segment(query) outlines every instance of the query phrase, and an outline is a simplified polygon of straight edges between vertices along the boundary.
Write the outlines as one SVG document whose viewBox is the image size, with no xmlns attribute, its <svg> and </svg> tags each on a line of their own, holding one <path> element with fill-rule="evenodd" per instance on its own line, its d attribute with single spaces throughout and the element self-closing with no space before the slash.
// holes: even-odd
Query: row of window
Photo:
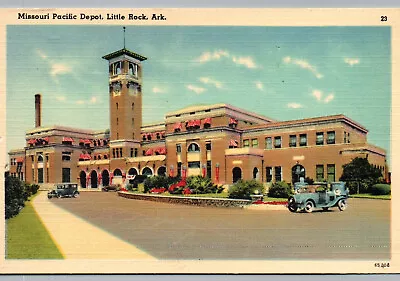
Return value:
<svg viewBox="0 0 400 281">
<path fill-rule="evenodd" d="M 119 61 L 120 62 L 116 62 L 110 65 L 110 71 L 112 74 L 113 75 L 118 75 L 122 73 L 123 67 L 123 62 Z M 138 69 L 138 65 L 130 62 L 128 62 L 128 74 L 137 77 Z"/>
<path fill-rule="evenodd" d="M 192 144 L 189 144 L 187 152 L 200 152 L 200 148 L 198 144 L 194 143 L 190 143 Z M 206 142 L 205 147 L 206 151 L 211 151 L 211 142 L 209 141 L 210 142 Z M 182 150 L 181 144 L 176 144 L 176 152 L 181 154 Z"/>
<path fill-rule="evenodd" d="M 289 142 L 288 147 L 304 146 L 308 146 L 307 134 L 300 134 L 299 136 L 295 135 L 289 135 Z M 282 136 L 276 136 L 274 137 L 265 137 L 265 149 L 282 148 Z M 250 147 L 250 146 L 255 148 L 259 147 L 259 143 L 257 138 L 252 139 L 243 139 L 243 147 Z M 335 130 L 327 132 L 326 144 L 335 144 L 336 135 L 335 137 Z M 324 136 L 324 132 L 316 132 L 316 145 L 323 145 L 325 137 Z"/>
<path fill-rule="evenodd" d="M 335 164 L 328 164 L 326 165 L 327 171 L 327 175 L 326 180 L 329 182 L 333 182 L 337 179 L 335 177 L 335 173 L 336 167 L 335 169 Z M 320 164 L 319 164 L 317 165 L 316 166 L 316 175 L 315 177 L 316 181 L 321 181 L 325 180 L 324 165 Z"/>
</svg>

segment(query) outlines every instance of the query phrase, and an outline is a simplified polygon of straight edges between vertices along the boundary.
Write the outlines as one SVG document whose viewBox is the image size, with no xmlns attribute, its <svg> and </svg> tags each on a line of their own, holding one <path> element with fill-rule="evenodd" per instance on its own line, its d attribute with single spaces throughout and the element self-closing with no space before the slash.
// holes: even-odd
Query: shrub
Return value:
<svg viewBox="0 0 400 281">
<path fill-rule="evenodd" d="M 197 194 L 216 193 L 218 189 L 216 185 L 214 185 L 210 178 L 205 178 L 201 176 L 191 176 L 186 179 L 186 186 L 190 189 L 192 193 Z"/>
<path fill-rule="evenodd" d="M 292 194 L 292 190 L 291 188 L 286 182 L 282 181 L 283 182 L 277 182 L 272 184 L 272 185 L 269 189 L 268 195 L 269 197 L 282 198 L 287 198 Z"/>
<path fill-rule="evenodd" d="M 7 219 L 16 216 L 19 212 L 24 206 L 24 201 L 26 201 L 29 196 L 24 184 L 17 178 L 8 176 L 5 180 L 5 218 Z"/>
<path fill-rule="evenodd" d="M 149 192 L 152 188 L 164 188 L 168 189 L 169 186 L 179 181 L 181 179 L 178 177 L 174 177 L 156 176 L 152 176 L 154 177 L 149 177 L 145 179 L 144 184 L 144 191 L 145 193 Z"/>
<path fill-rule="evenodd" d="M 262 194 L 264 191 L 264 186 L 260 183 L 255 180 L 246 181 L 240 180 L 239 181 L 232 185 L 229 189 L 229 198 L 238 199 L 251 199 L 251 195 L 256 194 L 254 193 Z"/>
<path fill-rule="evenodd" d="M 391 192 L 391 186 L 388 184 L 376 184 L 372 186 L 371 190 L 371 194 L 376 195 L 389 195 Z"/>
</svg>

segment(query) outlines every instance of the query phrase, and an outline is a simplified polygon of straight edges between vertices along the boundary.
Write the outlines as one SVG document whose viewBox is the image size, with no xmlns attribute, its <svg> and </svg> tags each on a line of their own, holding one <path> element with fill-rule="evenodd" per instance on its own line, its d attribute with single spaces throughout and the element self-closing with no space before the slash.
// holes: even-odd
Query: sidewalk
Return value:
<svg viewBox="0 0 400 281">
<path fill-rule="evenodd" d="M 91 224 L 60 208 L 50 201 L 55 199 L 48 200 L 46 192 L 42 192 L 34 198 L 32 204 L 52 238 L 63 255 L 65 259 L 138 259 L 155 260 L 155 258 L 145 252 L 126 242 Z M 57 200 L 79 200 L 79 198 L 67 198 Z"/>
</svg>

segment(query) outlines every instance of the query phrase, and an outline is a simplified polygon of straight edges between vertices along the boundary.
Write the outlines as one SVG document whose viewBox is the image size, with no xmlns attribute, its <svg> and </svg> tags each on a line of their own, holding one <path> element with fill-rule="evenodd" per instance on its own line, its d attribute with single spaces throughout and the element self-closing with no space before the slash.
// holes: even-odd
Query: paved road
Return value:
<svg viewBox="0 0 400 281">
<path fill-rule="evenodd" d="M 294 214 L 287 211 L 273 211 L 225 208 L 198 207 L 127 199 L 118 197 L 116 193 L 82 192 L 79 198 L 52 199 L 53 203 L 69 211 L 91 223 L 134 245 L 158 259 L 283 259 L 361 259 L 384 260 L 390 258 L 390 201 L 383 200 L 349 199 L 349 208 L 343 213 L 336 208 L 329 212 L 299 213 Z"/>
</svg>

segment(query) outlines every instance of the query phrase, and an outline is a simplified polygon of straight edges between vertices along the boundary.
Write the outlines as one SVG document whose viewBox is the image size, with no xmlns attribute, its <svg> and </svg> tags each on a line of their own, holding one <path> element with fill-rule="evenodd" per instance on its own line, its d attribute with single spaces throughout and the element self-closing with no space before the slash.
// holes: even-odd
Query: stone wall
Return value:
<svg viewBox="0 0 400 281">
<path fill-rule="evenodd" d="M 152 201 L 169 203 L 178 204 L 183 204 L 199 206 L 224 207 L 242 207 L 251 203 L 251 200 L 234 199 L 216 198 L 193 197 L 185 196 L 169 196 L 154 194 L 138 194 L 126 192 L 118 192 L 118 195 L 125 198 L 139 200 L 147 200 Z"/>
</svg>

